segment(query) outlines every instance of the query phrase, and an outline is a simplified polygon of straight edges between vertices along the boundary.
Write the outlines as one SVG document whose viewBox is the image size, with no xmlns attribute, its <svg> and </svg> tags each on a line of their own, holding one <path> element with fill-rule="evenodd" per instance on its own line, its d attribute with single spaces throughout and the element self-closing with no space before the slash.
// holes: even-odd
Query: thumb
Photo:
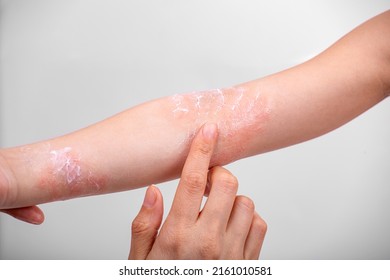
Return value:
<svg viewBox="0 0 390 280">
<path fill-rule="evenodd" d="M 0 212 L 6 213 L 7 214 L 15 218 L 25 222 L 38 225 L 43 223 L 44 219 L 44 214 L 41 209 L 37 206 L 31 206 L 27 207 L 18 208 L 10 209 L 4 209 L 0 210 Z"/>
<path fill-rule="evenodd" d="M 155 241 L 159 229 L 162 221 L 163 213 L 163 201 L 162 194 L 156 186 L 150 185 L 146 192 L 143 204 L 140 211 L 132 223 L 132 227 L 131 246 L 129 255 L 129 259 L 145 259 L 151 250 Z"/>
</svg>

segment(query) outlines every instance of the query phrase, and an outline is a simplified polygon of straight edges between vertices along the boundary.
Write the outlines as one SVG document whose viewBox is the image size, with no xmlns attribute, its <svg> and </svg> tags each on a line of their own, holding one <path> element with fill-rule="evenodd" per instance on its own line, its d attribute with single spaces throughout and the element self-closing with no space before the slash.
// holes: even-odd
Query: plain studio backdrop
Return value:
<svg viewBox="0 0 390 280">
<path fill-rule="evenodd" d="M 143 102 L 172 94 L 228 86 L 251 80 L 291 67 L 319 53 L 362 22 L 390 8 L 390 1 L 328 1 L 281 1 L 173 0 L 104 1 L 2 0 L 1 4 L 0 55 L 0 147 L 16 146 L 62 135 L 86 126 Z M 390 104 L 388 99 L 349 123 L 322 137 L 291 147 L 235 162 L 227 167 L 238 177 L 240 184 L 239 193 L 252 197 L 258 211 L 268 223 L 269 228 L 261 256 L 265 259 L 390 259 L 390 253 Z M 129 250 L 131 222 L 142 204 L 145 188 L 136 190 L 42 205 L 47 220 L 40 226 L 30 225 L 0 214 L 0 259 L 126 259 Z M 165 212 L 169 211 L 177 181 L 159 184 L 165 199 Z"/>
</svg>

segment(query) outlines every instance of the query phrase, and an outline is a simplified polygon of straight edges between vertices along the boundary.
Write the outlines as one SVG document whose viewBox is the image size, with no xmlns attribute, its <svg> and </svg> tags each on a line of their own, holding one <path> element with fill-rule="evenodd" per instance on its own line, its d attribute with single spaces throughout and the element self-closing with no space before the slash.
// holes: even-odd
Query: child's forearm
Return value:
<svg viewBox="0 0 390 280">
<path fill-rule="evenodd" d="M 213 165 L 225 164 L 251 154 L 249 148 L 254 139 L 262 133 L 271 114 L 266 94 L 261 94 L 260 90 L 243 87 L 211 90 L 184 95 L 177 95 L 152 101 L 135 107 L 92 126 L 59 138 L 30 145 L 3 150 L 3 155 L 12 169 L 18 188 L 24 191 L 18 191 L 15 198 L 20 206 L 80 196 L 114 192 L 143 186 L 179 177 L 191 140 L 198 128 L 205 122 L 217 123 L 219 127 L 219 144 L 214 156 Z M 11 198 L 10 206 L 16 207 Z"/>
<path fill-rule="evenodd" d="M 16 188 L 10 188 L 2 208 L 26 206 L 61 199 L 126 190 L 178 177 L 193 135 L 204 122 L 213 122 L 218 124 L 220 136 L 212 165 L 222 165 L 238 159 L 291 145 L 316 137 L 340 126 L 382 100 L 389 92 L 390 70 L 389 39 L 389 12 L 373 19 L 349 34 L 319 56 L 301 65 L 265 78 L 230 88 L 212 90 L 184 95 L 176 95 L 146 103 L 128 110 L 102 122 L 74 133 L 59 138 L 31 145 L 3 150 L 2 155 L 10 168 L 7 177 Z"/>
</svg>

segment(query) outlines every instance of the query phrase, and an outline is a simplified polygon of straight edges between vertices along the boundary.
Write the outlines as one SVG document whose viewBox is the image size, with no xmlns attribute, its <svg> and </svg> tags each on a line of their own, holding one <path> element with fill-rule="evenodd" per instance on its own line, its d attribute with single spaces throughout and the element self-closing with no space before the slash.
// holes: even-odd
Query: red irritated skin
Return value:
<svg viewBox="0 0 390 280">
<path fill-rule="evenodd" d="M 33 200 L 42 201 L 52 201 L 61 200 L 100 193 L 105 184 L 104 177 L 94 173 L 94 168 L 88 165 L 88 161 L 82 158 L 83 153 L 76 152 L 70 147 L 57 148 L 54 146 L 56 141 L 52 140 L 24 146 L 9 150 L 8 157 L 8 162 L 19 164 L 10 173 L 8 182 L 13 182 L 8 186 L 29 186 L 23 189 Z M 6 197 L 8 202 L 13 204 L 23 196 L 16 192 L 17 188 L 9 187 Z M 14 176 L 22 173 L 25 176 Z M 6 207 L 6 202 L 2 204 Z M 18 207 L 26 206 L 22 204 Z M 19 178 L 16 181 L 14 177 Z"/>
<path fill-rule="evenodd" d="M 218 143 L 210 165 L 219 165 L 226 164 L 251 154 L 248 148 L 256 137 L 265 130 L 267 121 L 271 116 L 272 108 L 266 96 L 257 88 L 252 89 L 242 86 L 176 95 L 152 101 L 128 110 L 98 124 L 62 137 L 30 145 L 5 150 L 8 160 L 13 166 L 13 173 L 18 179 L 16 188 L 10 188 L 10 199 L 1 207 L 20 207 L 32 204 L 66 199 L 83 196 L 101 194 L 126 190 L 168 180 L 179 176 L 194 135 L 204 123 L 216 123 L 219 131 Z M 23 189 L 19 193 L 18 188 Z"/>
<path fill-rule="evenodd" d="M 198 127 L 207 122 L 216 123 L 219 131 L 219 144 L 214 154 L 211 165 L 221 165 L 226 164 L 243 157 L 248 156 L 246 148 L 251 140 L 261 133 L 265 128 L 266 121 L 271 117 L 271 105 L 266 95 L 262 95 L 260 89 L 256 88 L 253 90 L 248 89 L 245 85 L 241 86 L 210 90 L 181 95 L 174 95 L 167 100 L 172 103 L 167 106 L 167 115 L 171 114 L 172 122 L 176 122 L 184 124 L 182 130 L 184 133 L 176 145 L 182 145 L 183 143 L 188 147 L 197 131 Z M 185 123 L 192 123 L 195 125 L 191 127 L 186 126 Z"/>
<path fill-rule="evenodd" d="M 390 10 L 356 28 L 322 53 L 310 60 L 287 70 L 256 80 L 236 86 L 167 97 L 139 105 L 89 127 L 61 137 L 25 146 L 0 150 L 0 209 L 23 207 L 62 199 L 115 192 L 137 188 L 179 177 L 193 137 L 204 123 L 217 123 L 219 132 L 219 139 L 210 166 L 223 165 L 238 159 L 270 151 L 305 141 L 331 131 L 356 117 L 386 98 L 390 92 Z"/>
</svg>

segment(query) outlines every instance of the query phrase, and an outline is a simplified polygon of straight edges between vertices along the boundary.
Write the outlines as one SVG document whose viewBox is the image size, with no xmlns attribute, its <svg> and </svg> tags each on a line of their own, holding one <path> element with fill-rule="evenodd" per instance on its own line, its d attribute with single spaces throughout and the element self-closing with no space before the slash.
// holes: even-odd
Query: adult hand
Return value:
<svg viewBox="0 0 390 280">
<path fill-rule="evenodd" d="M 159 232 L 163 214 L 163 201 L 161 193 L 155 186 L 150 186 L 147 191 L 143 205 L 139 213 L 132 223 L 132 239 L 129 259 L 258 259 L 267 228 L 266 224 L 254 210 L 254 204 L 249 198 L 242 196 L 236 196 L 238 185 L 237 179 L 228 171 L 221 167 L 214 167 L 209 172 L 209 165 L 217 140 L 217 127 L 212 124 L 205 124 L 195 137 L 189 152 L 169 215 Z M 202 210 L 200 210 L 207 183 L 210 187 L 209 196 Z"/>
</svg>

